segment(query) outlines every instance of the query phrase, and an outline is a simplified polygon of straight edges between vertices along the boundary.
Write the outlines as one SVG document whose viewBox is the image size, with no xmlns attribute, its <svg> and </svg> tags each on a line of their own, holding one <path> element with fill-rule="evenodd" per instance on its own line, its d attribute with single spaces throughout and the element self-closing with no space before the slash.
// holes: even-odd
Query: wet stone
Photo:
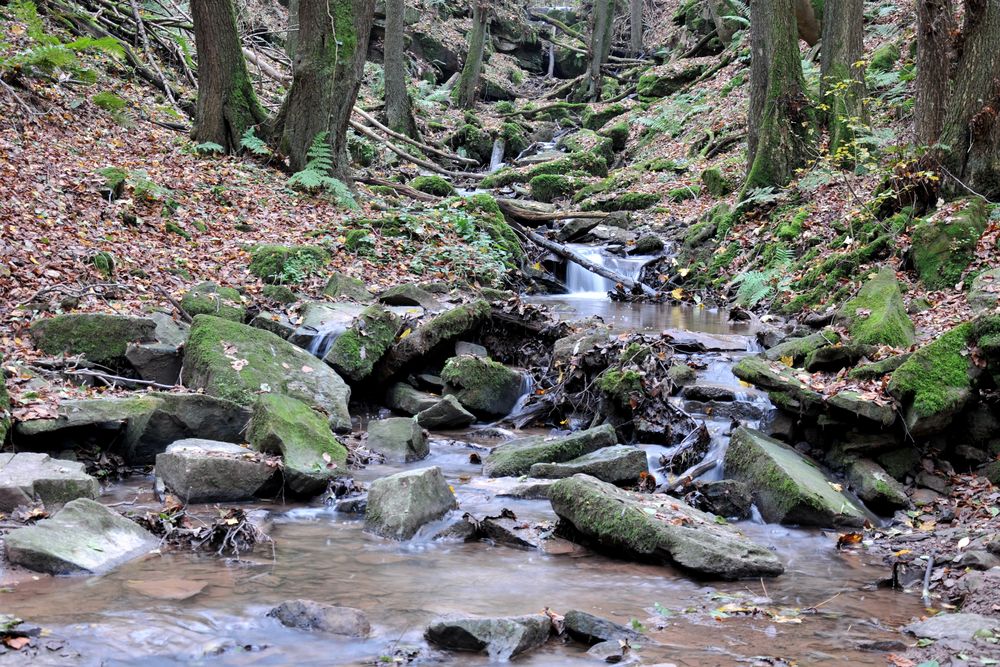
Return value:
<svg viewBox="0 0 1000 667">
<path fill-rule="evenodd" d="M 546 642 L 551 630 L 551 621 L 548 616 L 541 614 L 523 616 L 492 618 L 482 618 L 468 617 L 436 620 L 426 629 L 425 636 L 429 642 L 441 648 L 456 651 L 486 651 L 493 660 L 500 661 L 516 656 L 540 646 Z"/>
<path fill-rule="evenodd" d="M 302 630 L 315 631 L 353 637 L 367 637 L 371 631 L 370 622 L 363 611 L 348 607 L 340 607 L 310 600 L 298 599 L 283 602 L 268 612 L 268 616 L 275 618 L 285 626 Z"/>
</svg>

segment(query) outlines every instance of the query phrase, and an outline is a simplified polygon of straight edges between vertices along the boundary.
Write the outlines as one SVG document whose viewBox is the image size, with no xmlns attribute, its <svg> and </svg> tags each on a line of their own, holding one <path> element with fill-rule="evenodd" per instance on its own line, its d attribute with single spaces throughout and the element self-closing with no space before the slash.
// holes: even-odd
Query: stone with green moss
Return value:
<svg viewBox="0 0 1000 667">
<path fill-rule="evenodd" d="M 625 113 L 627 109 L 622 103 L 614 103 L 607 105 L 589 105 L 583 112 L 581 119 L 584 128 L 595 131 L 601 129 L 612 119 Z"/>
<path fill-rule="evenodd" d="M 517 123 L 513 122 L 507 122 L 502 125 L 500 135 L 503 139 L 505 143 L 505 157 L 516 158 L 530 143 L 523 127 Z"/>
<path fill-rule="evenodd" d="M 532 198 L 537 201 L 549 203 L 557 199 L 568 197 L 575 193 L 579 187 L 576 180 L 567 176 L 552 174 L 543 174 L 533 178 L 528 182 Z"/>
<path fill-rule="evenodd" d="M 820 349 L 840 342 L 840 335 L 830 328 L 807 336 L 789 339 L 769 349 L 764 353 L 764 357 L 772 362 L 790 358 L 793 366 L 801 366 L 808 355 Z"/>
<path fill-rule="evenodd" d="M 698 197 L 701 192 L 701 186 L 697 185 L 691 185 L 670 190 L 667 194 L 669 199 L 675 202 L 680 202 Z"/>
<path fill-rule="evenodd" d="M 968 303 L 975 312 L 991 311 L 1000 301 L 1000 267 L 981 272 L 976 276 L 972 283 L 968 296 Z"/>
<path fill-rule="evenodd" d="M 848 375 L 851 379 L 862 380 L 870 380 L 880 378 L 896 370 L 900 366 L 909 358 L 910 354 L 907 353 L 890 357 L 876 362 L 860 365 L 849 371 Z"/>
<path fill-rule="evenodd" d="M 620 122 L 606 127 L 599 131 L 600 136 L 609 138 L 612 142 L 612 148 L 614 152 L 620 152 L 624 150 L 627 144 L 630 134 L 630 127 L 628 123 L 624 122 Z"/>
<path fill-rule="evenodd" d="M 892 374 L 888 387 L 889 393 L 904 405 L 906 426 L 912 435 L 923 435 L 943 429 L 951 422 L 952 417 L 964 407 L 971 395 L 971 365 L 968 342 L 971 331 L 971 323 L 965 323 L 954 328 L 915 352 Z"/>
<path fill-rule="evenodd" d="M 733 189 L 732 185 L 720 169 L 716 167 L 712 167 L 702 171 L 701 176 L 701 180 L 708 193 L 716 197 L 722 197 L 729 194 Z"/>
<path fill-rule="evenodd" d="M 629 406 L 632 399 L 640 400 L 644 395 L 644 389 L 641 375 L 638 371 L 630 369 L 609 369 L 600 375 L 597 381 L 598 388 L 610 398 L 623 407 Z"/>
<path fill-rule="evenodd" d="M 911 474 L 919 468 L 921 459 L 921 450 L 909 444 L 906 446 L 881 453 L 876 456 L 877 462 L 895 479 L 899 481 L 905 481 L 907 476 Z"/>
<path fill-rule="evenodd" d="M 384 456 L 386 461 L 392 463 L 406 463 L 421 460 L 429 455 L 429 447 L 423 430 L 413 418 L 394 417 L 389 419 L 373 420 L 368 423 L 366 444 L 367 448 Z"/>
<path fill-rule="evenodd" d="M 211 316 L 200 315 L 195 318 L 185 350 L 183 376 L 184 385 L 193 389 L 203 389 L 207 394 L 231 400 L 242 405 L 251 405 L 259 393 L 286 394 L 330 415 L 330 424 L 336 431 L 350 431 L 352 422 L 347 408 L 351 389 L 335 371 L 302 349 L 269 332 Z"/>
<path fill-rule="evenodd" d="M 871 72 L 888 72 L 892 70 L 899 59 L 901 54 L 897 44 L 890 42 L 878 48 L 873 52 L 868 68 Z"/>
<path fill-rule="evenodd" d="M 439 349 L 472 331 L 485 322 L 491 313 L 491 308 L 488 302 L 483 299 L 459 306 L 432 318 L 396 342 L 377 369 L 378 380 L 387 380 L 423 357 Z"/>
<path fill-rule="evenodd" d="M 520 259 L 524 254 L 519 239 L 506 220 L 495 198 L 488 194 L 480 193 L 469 197 L 465 197 L 463 201 L 464 208 L 476 218 L 477 225 L 490 236 L 490 238 L 514 260 Z"/>
<path fill-rule="evenodd" d="M 644 210 L 654 206 L 661 201 L 661 195 L 654 193 L 627 192 L 607 199 L 592 199 L 584 202 L 581 208 L 587 211 L 593 210 L 611 212 Z"/>
<path fill-rule="evenodd" d="M 211 282 L 204 282 L 195 286 L 182 297 L 181 306 L 192 317 L 201 314 L 213 315 L 221 318 L 239 322 L 243 322 L 246 316 L 246 309 L 243 304 L 242 297 L 238 290 L 227 287 L 223 287 Z"/>
<path fill-rule="evenodd" d="M 884 514 L 890 514 L 896 510 L 909 506 L 909 500 L 902 485 L 895 479 L 881 466 L 869 459 L 857 459 L 849 464 L 846 471 L 847 478 L 852 490 L 871 510 Z"/>
<path fill-rule="evenodd" d="M 733 372 L 736 377 L 766 391 L 773 402 L 779 407 L 791 413 L 816 414 L 823 412 L 825 404 L 824 397 L 804 383 L 796 376 L 797 372 L 783 364 L 773 363 L 760 356 L 749 356 L 743 358 L 733 366 Z"/>
<path fill-rule="evenodd" d="M 580 172 L 604 178 L 608 175 L 608 165 L 606 159 L 600 154 L 588 151 L 571 153 L 568 157 L 543 163 L 536 166 L 527 171 L 520 182 L 525 182 L 540 174 L 570 174 L 576 172 Z"/>
<path fill-rule="evenodd" d="M 369 377 L 375 365 L 392 345 L 401 327 L 401 319 L 395 314 L 378 305 L 372 305 L 365 309 L 349 328 L 337 338 L 324 358 L 325 362 L 331 366 L 342 376 L 356 382 L 361 382 Z"/>
<path fill-rule="evenodd" d="M 254 405 L 247 433 L 247 441 L 258 451 L 283 457 L 282 473 L 285 487 L 292 494 L 299 497 L 312 497 L 324 491 L 330 479 L 343 475 L 348 452 L 332 433 L 327 419 L 304 403 L 290 396 L 275 394 L 262 394 Z"/>
<path fill-rule="evenodd" d="M 440 176 L 434 175 L 425 175 L 416 177 L 409 182 L 409 186 L 421 192 L 441 197 L 447 197 L 455 194 L 455 189 L 452 184 Z"/>
<path fill-rule="evenodd" d="M 661 237 L 655 234 L 644 234 L 637 239 L 634 246 L 630 249 L 629 253 L 635 255 L 653 255 L 663 251 L 665 245 Z"/>
<path fill-rule="evenodd" d="M 943 219 L 933 216 L 918 223 L 912 231 L 911 253 L 913 263 L 923 283 L 931 289 L 943 289 L 952 287 L 961 281 L 964 272 L 974 258 L 977 243 L 987 226 L 987 207 L 980 199 L 968 199 L 963 202 L 963 207 Z"/>
<path fill-rule="evenodd" d="M 571 154 L 582 153 L 580 154 L 590 153 L 601 156 L 606 162 L 610 162 L 614 156 L 613 141 L 609 138 L 600 135 L 592 130 L 587 129 L 564 135 L 558 142 L 558 147 Z"/>
<path fill-rule="evenodd" d="M 300 300 L 297 294 L 285 285 L 269 285 L 264 286 L 262 290 L 262 295 L 266 298 L 277 303 L 284 305 L 290 305 Z"/>
<path fill-rule="evenodd" d="M 739 427 L 733 432 L 724 460 L 724 472 L 726 477 L 747 483 L 753 491 L 754 501 L 765 520 L 772 522 L 824 527 L 861 525 L 867 518 L 864 510 L 848 497 L 834 488 L 830 480 L 814 463 L 792 448 L 755 430 Z"/>
<path fill-rule="evenodd" d="M 365 530 L 389 539 L 404 540 L 412 538 L 423 525 L 440 518 L 459 505 L 439 467 L 435 466 L 402 472 L 375 480 L 370 486 L 365 516 Z"/>
<path fill-rule="evenodd" d="M 910 346 L 914 341 L 914 325 L 907 314 L 894 270 L 884 267 L 864 285 L 856 297 L 843 306 L 842 313 L 848 324 L 851 336 L 855 342 L 868 345 L 887 345 L 893 347 L 904 348 Z"/>
<path fill-rule="evenodd" d="M 329 251 L 319 246 L 258 245 L 251 250 L 251 261 L 248 270 L 254 275 L 269 283 L 295 283 L 324 266 L 330 261 Z"/>
<path fill-rule="evenodd" d="M 697 376 L 696 372 L 689 366 L 683 362 L 672 363 L 668 369 L 667 374 L 674 387 L 682 387 L 694 382 Z"/>
<path fill-rule="evenodd" d="M 396 306 L 411 307 L 416 306 L 432 312 L 439 312 L 442 308 L 441 304 L 433 294 L 419 285 L 410 283 L 391 286 L 378 294 L 377 301 L 390 306 Z"/>
<path fill-rule="evenodd" d="M 502 444 L 493 449 L 484 462 L 483 474 L 489 477 L 518 476 L 527 474 L 534 463 L 562 463 L 616 444 L 618 439 L 613 426 L 603 425 L 597 427 L 563 436 L 530 436 Z"/>
<path fill-rule="evenodd" d="M 688 58 L 649 69 L 640 76 L 637 86 L 637 91 L 640 98 L 649 99 L 665 97 L 675 93 L 687 84 L 698 78 L 712 63 L 713 58 Z"/>
<path fill-rule="evenodd" d="M 748 577 L 777 576 L 784 571 L 783 565 L 770 550 L 749 540 L 734 528 L 717 521 L 714 516 L 694 509 L 677 499 L 631 493 L 587 475 L 580 474 L 558 481 L 547 489 L 551 504 L 561 522 L 591 545 L 618 558 L 675 565 L 698 576 L 731 580 Z"/>
<path fill-rule="evenodd" d="M 323 295 L 334 299 L 342 297 L 362 303 L 367 303 L 374 300 L 374 296 L 367 288 L 365 283 L 361 280 L 339 272 L 334 272 L 330 276 L 326 285 L 323 291 Z"/>
<path fill-rule="evenodd" d="M 528 471 L 531 478 L 558 479 L 569 477 L 580 473 L 592 476 L 602 481 L 620 486 L 634 484 L 638 482 L 643 474 L 648 474 L 648 463 L 645 451 L 638 447 L 622 445 L 613 445 L 562 463 L 534 463 Z"/>
<path fill-rule="evenodd" d="M 447 360 L 440 377 L 446 382 L 445 392 L 456 396 L 461 405 L 476 415 L 491 416 L 505 416 L 512 410 L 522 392 L 524 380 L 522 374 L 505 366 L 499 362 L 470 355 L 460 355 Z"/>
<path fill-rule="evenodd" d="M 93 313 L 59 315 L 34 322 L 31 326 L 31 335 L 37 347 L 47 355 L 83 356 L 87 361 L 102 364 L 118 365 L 123 362 L 129 343 L 155 341 L 156 323 L 152 319 L 128 316 Z"/>
</svg>

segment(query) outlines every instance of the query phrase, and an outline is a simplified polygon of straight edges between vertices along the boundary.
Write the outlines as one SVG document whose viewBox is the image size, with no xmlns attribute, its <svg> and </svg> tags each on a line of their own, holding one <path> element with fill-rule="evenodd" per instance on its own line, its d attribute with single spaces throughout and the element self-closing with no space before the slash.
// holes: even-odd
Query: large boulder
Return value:
<svg viewBox="0 0 1000 667">
<path fill-rule="evenodd" d="M 371 631 L 370 623 L 364 611 L 353 608 L 336 606 L 311 600 L 299 599 L 282 602 L 268 612 L 268 616 L 275 618 L 285 626 L 302 630 L 316 631 L 351 637 L 367 637 Z"/>
<path fill-rule="evenodd" d="M 293 282 L 295 278 L 315 271 L 330 262 L 330 254 L 324 247 L 305 245 L 258 245 L 251 250 L 250 273 L 269 283 L 277 284 Z"/>
<path fill-rule="evenodd" d="M 53 574 L 70 574 L 79 573 L 102 574 L 125 562 L 157 548 L 159 540 L 139 526 L 108 508 L 90 499 L 80 498 L 68 503 L 51 518 L 43 520 L 32 526 L 13 530 L 4 537 L 8 562 L 33 570 Z"/>
<path fill-rule="evenodd" d="M 251 405 L 258 392 L 286 394 L 328 414 L 331 427 L 337 432 L 347 432 L 352 428 L 348 407 L 351 389 L 336 372 L 306 352 L 269 332 L 211 316 L 199 315 L 195 319 L 185 351 L 183 379 L 186 386 L 193 389 L 203 389 L 207 394 L 231 400 L 242 405 Z"/>
<path fill-rule="evenodd" d="M 423 430 L 413 418 L 404 418 L 400 417 L 369 421 L 367 432 L 367 447 L 371 450 L 382 454 L 388 462 L 400 463 L 417 461 L 426 457 L 429 453 L 429 447 Z"/>
<path fill-rule="evenodd" d="M 941 613 L 926 619 L 909 624 L 902 629 L 918 638 L 939 641 L 970 641 L 979 636 L 987 636 L 994 637 L 1000 630 L 1000 619 L 975 613 Z"/>
<path fill-rule="evenodd" d="M 884 267 L 862 287 L 856 297 L 848 302 L 842 309 L 842 314 L 848 323 L 853 342 L 869 345 L 886 345 L 903 348 L 907 347 L 914 342 L 914 326 L 907 313 L 903 302 L 895 272 L 888 267 Z"/>
<path fill-rule="evenodd" d="M 783 572 L 783 565 L 771 551 L 747 539 L 731 526 L 719 524 L 713 516 L 694 509 L 675 498 L 631 493 L 586 475 L 575 476 L 557 481 L 549 490 L 549 497 L 554 511 L 571 531 L 601 550 L 619 557 L 672 564 L 702 576 L 731 580 L 747 577 L 775 576 Z"/>
<path fill-rule="evenodd" d="M 937 214 L 919 222 L 914 228 L 911 235 L 911 254 L 913 263 L 923 283 L 930 289 L 940 289 L 951 288 L 961 281 L 964 272 L 974 258 L 978 240 L 988 225 L 988 211 L 985 201 L 978 198 L 970 198 L 956 204 L 957 209 Z"/>
<path fill-rule="evenodd" d="M 701 75 L 704 71 L 714 63 L 715 57 L 701 57 L 697 58 L 688 58 L 648 69 L 639 79 L 637 91 L 641 98 L 656 98 L 665 97 L 672 94 Z"/>
<path fill-rule="evenodd" d="M 155 312 L 148 315 L 156 324 L 154 342 L 130 343 L 126 349 L 125 358 L 141 379 L 167 385 L 174 385 L 178 383 L 182 366 L 183 348 L 189 334 L 189 325 L 176 322 L 168 313 Z"/>
<path fill-rule="evenodd" d="M 185 503 L 238 502 L 252 499 L 269 486 L 278 471 L 277 460 L 273 460 L 235 444 L 201 439 L 184 439 L 169 445 L 165 452 L 156 456 L 155 471 L 166 487 Z"/>
<path fill-rule="evenodd" d="M 379 294 L 377 298 L 379 302 L 393 306 L 418 306 L 430 311 L 435 312 L 441 310 L 441 304 L 433 294 L 415 284 L 404 284 L 390 287 Z"/>
<path fill-rule="evenodd" d="M 458 504 L 439 467 L 430 467 L 402 472 L 373 481 L 369 489 L 368 503 L 365 514 L 365 530 L 381 536 L 398 540 L 411 539 L 423 525 L 442 517 L 450 510 L 457 508 Z"/>
<path fill-rule="evenodd" d="M 235 288 L 223 287 L 211 282 L 204 282 L 195 286 L 184 295 L 181 301 L 181 307 L 192 317 L 200 314 L 213 315 L 221 318 L 238 322 L 243 322 L 246 317 L 246 311 L 241 294 Z"/>
<path fill-rule="evenodd" d="M 554 344 L 551 365 L 555 367 L 567 365 L 575 357 L 579 355 L 585 355 L 600 346 L 608 343 L 611 333 L 611 328 L 602 323 L 594 323 L 593 325 L 582 331 L 558 339 Z"/>
<path fill-rule="evenodd" d="M 763 356 L 770 361 L 791 360 L 791 366 L 801 366 L 808 356 L 821 349 L 838 343 L 840 339 L 839 335 L 831 330 L 826 330 L 805 336 L 788 339 L 766 351 Z"/>
<path fill-rule="evenodd" d="M 305 349 L 315 356 L 323 356 L 337 337 L 346 332 L 365 309 L 362 305 L 354 303 L 333 303 L 317 301 L 310 301 L 303 304 L 300 310 L 298 327 L 287 337 L 288 342 Z"/>
<path fill-rule="evenodd" d="M 491 310 L 489 303 L 483 299 L 459 306 L 436 316 L 420 325 L 408 335 L 400 338 L 389 351 L 376 371 L 377 379 L 384 380 L 395 375 L 415 361 L 424 357 L 436 349 L 454 341 L 479 326 L 489 317 Z"/>
<path fill-rule="evenodd" d="M 31 336 L 40 350 L 49 355 L 65 354 L 73 356 L 80 355 L 90 362 L 102 364 L 118 365 L 123 362 L 129 343 L 155 341 L 156 324 L 152 319 L 146 318 L 95 313 L 59 315 L 34 322 L 31 327 Z"/>
<path fill-rule="evenodd" d="M 792 448 L 755 430 L 740 427 L 733 432 L 724 460 L 725 475 L 748 484 L 752 490 L 755 502 L 764 519 L 770 522 L 829 527 L 841 525 L 859 526 L 867 519 L 866 513 L 853 501 L 837 489 L 824 473 L 811 461 Z"/>
<path fill-rule="evenodd" d="M 770 362 L 762 356 L 752 355 L 739 360 L 733 367 L 733 373 L 736 377 L 765 391 L 776 406 L 796 414 L 818 414 L 824 410 L 824 397 L 812 389 L 797 377 L 797 372 L 779 362 Z"/>
<path fill-rule="evenodd" d="M 454 395 L 446 395 L 431 406 L 417 413 L 416 418 L 417 422 L 421 427 L 429 430 L 454 429 L 459 429 L 467 427 L 476 421 L 476 417 L 462 406 Z"/>
<path fill-rule="evenodd" d="M 526 475 L 535 463 L 559 463 L 569 461 L 606 447 L 617 444 L 617 434 L 611 425 L 603 425 L 590 429 L 560 436 L 530 436 L 499 445 L 491 451 L 484 463 L 483 473 L 489 477 L 514 476 Z"/>
<path fill-rule="evenodd" d="M 1000 301 L 1000 267 L 979 273 L 973 281 L 968 296 L 968 303 L 975 312 L 992 310 Z"/>
<path fill-rule="evenodd" d="M 356 383 L 367 379 L 376 364 L 391 346 L 400 330 L 401 320 L 396 314 L 378 305 L 372 305 L 365 309 L 346 331 L 337 337 L 324 357 L 324 361 L 331 366 L 341 375 Z"/>
<path fill-rule="evenodd" d="M 334 272 L 330 276 L 326 285 L 323 291 L 324 296 L 332 298 L 344 298 L 364 303 L 370 302 L 374 299 L 374 295 L 368 290 L 364 282 L 356 278 L 340 273 Z"/>
<path fill-rule="evenodd" d="M 869 459 L 857 459 L 848 464 L 846 472 L 847 479 L 854 493 L 872 510 L 889 514 L 898 509 L 909 506 L 909 500 L 902 485 L 888 473 L 877 463 Z"/>
<path fill-rule="evenodd" d="M 44 453 L 0 453 L 0 511 L 9 513 L 22 505 L 30 505 L 39 500 L 48 508 L 80 498 L 96 499 L 100 492 L 100 487 L 96 479 L 87 474 L 83 463 L 53 459 Z"/>
<path fill-rule="evenodd" d="M 635 446 L 615 445 L 610 447 L 606 447 L 562 463 L 534 463 L 529 470 L 529 476 L 536 478 L 565 478 L 580 473 L 592 476 L 602 481 L 618 485 L 636 484 L 644 472 L 648 474 L 648 463 L 645 451 Z"/>
<path fill-rule="evenodd" d="M 523 616 L 492 618 L 465 617 L 441 619 L 434 621 L 426 630 L 425 637 L 429 642 L 443 649 L 455 651 L 487 651 L 493 661 L 504 661 L 538 647 L 546 642 L 552 629 L 551 619 L 546 614 L 532 614 Z"/>
<path fill-rule="evenodd" d="M 418 390 L 409 384 L 401 382 L 397 382 L 390 387 L 386 394 L 386 405 L 393 410 L 408 415 L 414 415 L 439 403 L 440 397 L 427 392 Z"/>
<path fill-rule="evenodd" d="M 288 396 L 265 394 L 259 398 L 254 407 L 246 438 L 257 451 L 282 456 L 284 463 L 282 472 L 286 489 L 295 496 L 312 497 L 324 491 L 330 479 L 340 475 L 347 458 L 347 450 L 335 437 L 324 417 L 302 402 Z"/>
<path fill-rule="evenodd" d="M 442 379 L 446 382 L 445 393 L 454 395 L 464 407 L 474 414 L 499 417 L 509 414 L 523 393 L 524 381 L 522 374 L 492 360 L 468 355 L 451 358 L 447 361 L 441 374 Z"/>
</svg>

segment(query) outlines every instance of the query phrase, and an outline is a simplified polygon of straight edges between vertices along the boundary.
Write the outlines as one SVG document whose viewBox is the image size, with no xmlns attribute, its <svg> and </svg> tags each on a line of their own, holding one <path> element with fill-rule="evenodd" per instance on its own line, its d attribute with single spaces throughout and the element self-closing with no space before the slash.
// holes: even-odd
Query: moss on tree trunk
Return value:
<svg viewBox="0 0 1000 667">
<path fill-rule="evenodd" d="M 490 20 L 490 5 L 482 0 L 477 0 L 473 6 L 472 28 L 469 34 L 468 42 L 469 48 L 460 78 L 455 90 L 455 99 L 458 105 L 463 108 L 472 108 L 476 102 L 483 60 L 486 30 Z"/>
<path fill-rule="evenodd" d="M 607 61 L 610 53 L 612 38 L 612 31 L 615 5 L 614 0 L 598 0 L 594 3 L 593 14 L 593 24 L 589 49 L 588 98 L 595 101 L 600 98 L 603 79 L 601 68 Z"/>
<path fill-rule="evenodd" d="M 863 0 L 844 0 L 836 2 L 827 2 L 822 26 L 821 89 L 821 101 L 826 108 L 824 116 L 830 135 L 829 149 L 832 154 L 843 148 L 847 159 L 853 157 L 848 145 L 855 139 L 855 128 L 868 122 L 862 100 L 867 96 L 863 69 L 855 65 L 863 57 L 863 29 L 864 11 Z"/>
<path fill-rule="evenodd" d="M 395 131 L 416 139 L 418 134 L 407 85 L 407 57 L 405 49 L 405 35 L 404 4 L 403 0 L 386 0 L 386 23 L 383 58 L 384 66 L 386 114 L 388 126 Z"/>
</svg>

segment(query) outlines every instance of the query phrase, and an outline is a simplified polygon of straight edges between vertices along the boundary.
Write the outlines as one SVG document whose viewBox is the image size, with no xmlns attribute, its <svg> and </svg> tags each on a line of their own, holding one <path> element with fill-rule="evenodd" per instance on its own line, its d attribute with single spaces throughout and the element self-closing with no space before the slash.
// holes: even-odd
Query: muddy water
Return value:
<svg viewBox="0 0 1000 667">
<path fill-rule="evenodd" d="M 710 665 L 753 664 L 755 656 L 781 657 L 802 664 L 886 664 L 882 654 L 862 650 L 863 644 L 900 638 L 894 629 L 922 611 L 917 598 L 869 586 L 887 572 L 858 553 L 837 552 L 836 535 L 748 522 L 739 525 L 750 537 L 773 547 L 786 565 L 786 574 L 773 580 L 724 583 L 701 583 L 669 567 L 628 563 L 581 550 L 558 556 L 485 544 L 436 543 L 422 537 L 400 544 L 364 534 L 361 519 L 319 506 L 274 505 L 274 556 L 266 546 L 240 562 L 190 553 L 154 555 L 102 577 L 30 578 L 0 593 L 0 609 L 51 628 L 84 656 L 82 664 L 125 665 L 365 665 L 406 646 L 424 647 L 421 631 L 434 616 L 450 613 L 499 615 L 580 609 L 627 624 L 636 620 L 658 644 L 639 649 L 645 664 Z M 429 460 L 407 466 L 376 466 L 360 472 L 357 478 L 367 481 L 406 467 L 442 466 L 464 510 L 481 516 L 507 506 L 526 522 L 556 521 L 547 502 L 508 499 L 496 495 L 505 483 L 479 478 L 480 466 L 469 463 L 472 445 L 455 444 L 455 439 L 476 440 L 474 432 L 436 439 Z M 330 638 L 286 629 L 265 615 L 276 602 L 299 597 L 362 608 L 373 620 L 372 640 Z M 658 313 L 639 307 L 641 326 L 689 328 L 730 334 L 723 315 L 674 309 Z M 555 643 L 516 661 L 526 665 L 593 665 L 580 646 Z M 139 498 L 134 508 L 153 507 L 150 479 L 138 479 L 117 487 L 104 500 L 112 504 Z M 763 607 L 786 620 L 798 614 L 799 623 L 778 622 L 764 614 L 712 614 L 735 597 L 741 607 Z M 205 585 L 203 591 L 185 600 L 170 600 L 171 578 Z M 706 370 L 711 382 L 732 383 L 726 357 L 716 356 Z M 442 665 L 484 665 L 486 656 L 438 653 Z M 580 311 L 601 309 L 595 302 Z"/>
</svg>

